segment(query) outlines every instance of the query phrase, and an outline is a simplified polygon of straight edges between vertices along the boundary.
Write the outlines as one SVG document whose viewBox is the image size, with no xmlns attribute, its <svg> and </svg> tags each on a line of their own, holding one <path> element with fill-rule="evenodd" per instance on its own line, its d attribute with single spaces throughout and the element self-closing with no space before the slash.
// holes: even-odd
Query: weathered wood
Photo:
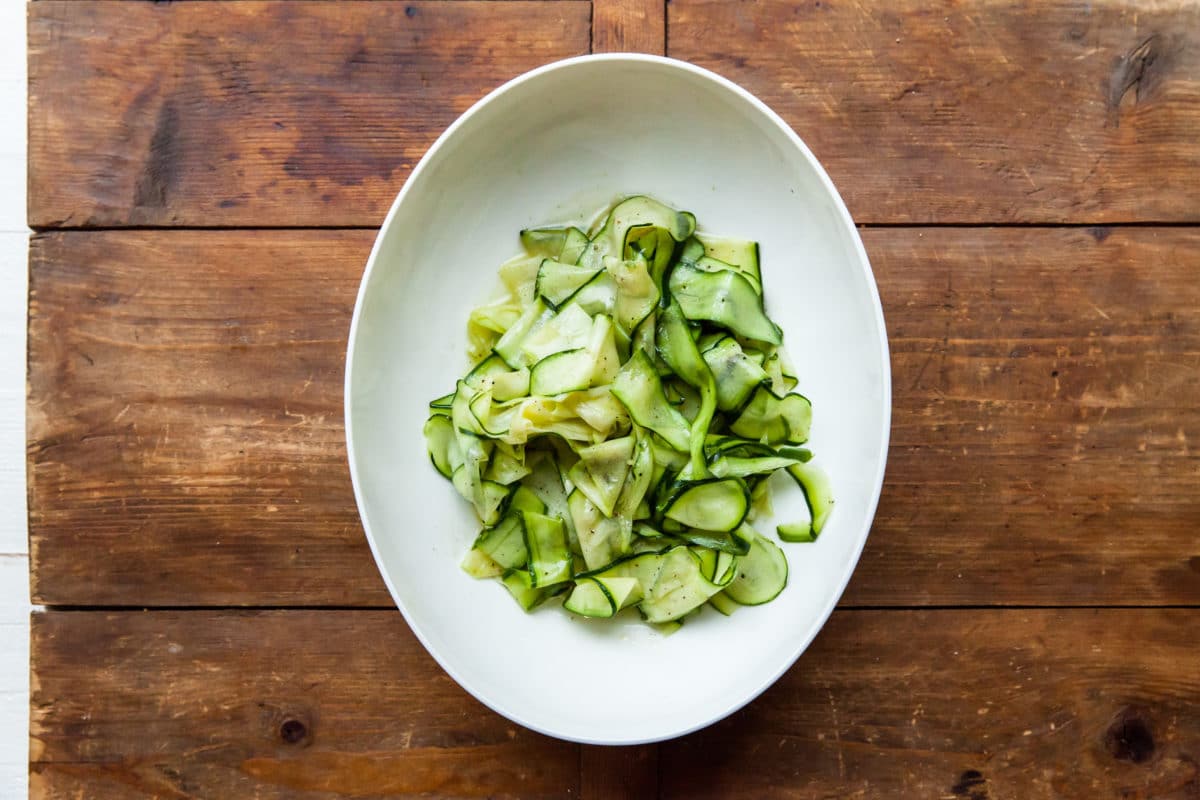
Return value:
<svg viewBox="0 0 1200 800">
<path fill-rule="evenodd" d="M 29 401 L 30 513 L 34 598 L 45 604 L 163 605 L 246 604 L 389 605 L 358 525 L 343 452 L 341 394 L 345 339 L 354 293 L 373 236 L 369 232 L 133 231 L 41 234 L 32 243 Z M 892 449 L 876 525 L 844 602 L 861 605 L 987 604 L 1200 604 L 1200 406 L 1200 229 L 888 229 L 863 232 L 884 299 L 895 376 Z"/>
<path fill-rule="evenodd" d="M 581 2 L 415 2 L 399 4 L 277 3 L 188 4 L 136 5 L 108 15 L 104 3 L 39 3 L 31 6 L 30 220 L 33 225 L 376 225 L 409 170 L 440 130 L 488 89 L 532 66 L 588 50 L 588 4 Z M 1063 0 L 1048 3 L 866 4 L 676 0 L 669 4 L 670 54 L 710 67 L 743 83 L 783 114 L 821 157 L 860 222 L 1200 220 L 1200 7 L 1181 0 L 1146 7 L 1132 0 L 1081 5 Z M 596 47 L 657 50 L 658 34 L 647 0 L 601 0 L 596 7 Z"/>
<path fill-rule="evenodd" d="M 1200 231 L 1179 229 L 983 230 L 866 230 L 864 237 L 884 298 L 893 366 L 893 418 L 887 477 L 873 533 L 844 601 L 849 604 L 1200 604 L 1200 405 Z"/>
<path fill-rule="evenodd" d="M 257 612 L 47 613 L 33 616 L 31 719 L 31 795 L 36 798 L 193 797 L 317 798 L 336 797 L 578 797 L 579 747 L 533 733 L 489 711 L 460 688 L 431 659 L 395 611 L 318 613 Z"/>
<path fill-rule="evenodd" d="M 624 747 L 607 747 L 587 746 L 581 747 L 580 770 L 580 790 L 582 800 L 635 800 L 658 797 L 659 771 L 658 744 Z"/>
<path fill-rule="evenodd" d="M 839 611 L 794 669 L 751 706 L 706 731 L 661 745 L 663 797 L 849 797 L 1194 798 L 1200 742 L 1200 677 L 1193 668 L 1197 610 L 963 610 L 959 611 Z M 395 612 L 196 612 L 49 612 L 33 617 L 32 776 L 33 797 L 232 797 L 404 796 L 425 792 L 443 797 L 578 796 L 579 750 L 518 728 L 486 710 L 450 681 L 421 648 Z"/>
<path fill-rule="evenodd" d="M 245 2 L 210 4 L 112 4 L 47 0 L 30 6 L 29 218 L 32 226 L 149 225 L 377 225 L 413 166 L 440 132 L 474 101 L 506 80 L 540 64 L 589 51 L 589 5 L 582 0 L 515 2 Z"/>
<path fill-rule="evenodd" d="M 668 5 L 668 54 L 714 69 L 746 86 L 784 116 L 824 163 L 859 222 L 1134 221 L 1197 221 L 1200 211 L 1200 10 L 1191 0 L 1148 3 L 1120 0 L 1081 4 L 1071 0 L 979 2 L 864 2 L 768 0 L 736 4 L 723 0 L 673 0 Z"/>
<path fill-rule="evenodd" d="M 707 798 L 1021 798 L 1027 800 L 1114 798 L 1193 799 L 1200 784 L 1200 672 L 1194 669 L 1198 610 L 1106 610 L 1060 611 L 838 612 L 795 668 L 743 712 L 699 734 L 661 745 L 662 798 Z"/>
<path fill-rule="evenodd" d="M 635 52 L 662 55 L 666 53 L 666 0 L 592 0 L 592 51 L 597 53 L 610 52 Z"/>
<path fill-rule="evenodd" d="M 345 344 L 359 278 L 373 239 L 371 232 L 164 232 L 35 236 L 31 248 L 29 447 L 29 496 L 33 595 L 47 603 L 391 605 L 361 532 L 346 463 L 341 403 Z"/>
</svg>

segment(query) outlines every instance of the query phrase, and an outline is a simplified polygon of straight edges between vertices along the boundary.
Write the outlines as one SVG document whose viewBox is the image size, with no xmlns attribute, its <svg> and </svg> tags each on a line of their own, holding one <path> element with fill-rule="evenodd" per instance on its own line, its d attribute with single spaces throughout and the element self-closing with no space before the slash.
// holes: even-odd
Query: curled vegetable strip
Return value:
<svg viewBox="0 0 1200 800">
<path fill-rule="evenodd" d="M 787 585 L 787 559 L 777 544 L 750 526 L 757 516 L 770 513 L 768 477 L 784 469 L 803 493 L 810 518 L 777 526 L 784 542 L 814 541 L 827 521 L 833 502 L 829 481 L 805 448 L 813 412 L 782 349 L 783 332 L 765 313 L 757 243 L 697 233 L 695 217 L 641 195 L 613 205 L 589 233 L 573 226 L 526 229 L 519 236 L 525 252 L 500 266 L 504 295 L 473 310 L 468 321 L 468 352 L 475 364 L 451 393 L 431 401 L 424 430 L 432 464 L 473 507 L 483 527 L 461 567 L 476 578 L 498 578 L 524 610 L 562 594 L 564 609 L 586 617 L 609 617 L 635 606 L 647 622 L 670 628 L 707 603 L 725 615 L 738 607 L 769 602 Z"/>
</svg>

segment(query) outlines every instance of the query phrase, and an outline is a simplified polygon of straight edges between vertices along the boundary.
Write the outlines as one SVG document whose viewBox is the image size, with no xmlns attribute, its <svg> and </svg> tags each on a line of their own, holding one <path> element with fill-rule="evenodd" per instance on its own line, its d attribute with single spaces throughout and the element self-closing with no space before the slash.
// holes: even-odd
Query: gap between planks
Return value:
<svg viewBox="0 0 1200 800">
<path fill-rule="evenodd" d="M 1161 228 L 1182 229 L 1200 227 L 1200 217 L 1194 221 L 1147 221 L 1143 220 L 1110 222 L 1097 221 L 1057 222 L 1039 222 L 1035 223 L 992 221 L 958 222 L 884 222 L 854 223 L 858 230 L 873 230 L 1006 229 L 1036 230 L 1041 229 L 1086 229 Z M 209 226 L 187 225 L 162 226 L 150 225 L 133 225 L 129 226 L 73 226 L 37 227 L 28 232 L 34 235 L 62 233 L 160 232 L 183 231 L 216 232 L 267 231 L 379 231 L 381 225 L 332 225 L 328 226 L 284 225 L 229 225 Z"/>
</svg>

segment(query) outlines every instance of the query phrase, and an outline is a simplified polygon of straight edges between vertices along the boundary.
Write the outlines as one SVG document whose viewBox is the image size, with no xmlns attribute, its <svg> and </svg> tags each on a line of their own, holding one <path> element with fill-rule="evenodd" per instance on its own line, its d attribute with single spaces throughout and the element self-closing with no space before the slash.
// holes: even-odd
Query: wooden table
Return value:
<svg viewBox="0 0 1200 800">
<path fill-rule="evenodd" d="M 894 2 L 659 0 L 134 3 L 46 1 L 30 5 L 30 148 L 29 493 L 33 615 L 31 791 L 37 798 L 541 797 L 1200 798 L 1200 4 L 1178 0 Z M 359 528 L 345 460 L 341 411 L 343 355 L 355 290 L 377 225 L 416 161 L 439 132 L 483 93 L 527 69 L 565 56 L 618 48 L 662 52 L 711 68 L 741 83 L 782 113 L 824 162 L 858 222 L 881 290 L 892 348 L 894 419 L 887 480 L 867 550 L 841 605 L 810 651 L 759 701 L 706 731 L 655 746 L 610 751 L 556 741 L 519 728 L 476 703 L 430 659 L 392 607 Z"/>
</svg>

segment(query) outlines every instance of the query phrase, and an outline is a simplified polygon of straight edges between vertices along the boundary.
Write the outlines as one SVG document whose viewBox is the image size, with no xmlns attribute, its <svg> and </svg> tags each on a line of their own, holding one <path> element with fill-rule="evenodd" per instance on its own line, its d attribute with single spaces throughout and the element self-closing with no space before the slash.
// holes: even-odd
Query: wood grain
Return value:
<svg viewBox="0 0 1200 800">
<path fill-rule="evenodd" d="M 592 0 L 592 51 L 596 53 L 613 52 L 633 52 L 666 55 L 666 17 L 665 0 Z"/>
<path fill-rule="evenodd" d="M 1200 212 L 1200 47 L 1200 6 L 1189 0 L 1144 3 L 1137 0 L 1111 0 L 1082 4 L 1070 0 L 978 2 L 861 2 L 768 0 L 734 4 L 723 0 L 673 0 L 668 5 L 668 54 L 715 70 L 741 83 L 782 114 L 823 162 L 858 222 L 1063 222 L 1196 221 Z"/>
<path fill-rule="evenodd" d="M 578 797 L 579 746 L 532 733 L 487 710 L 452 681 L 426 653 L 397 612 L 285 613 L 53 613 L 33 615 L 31 793 L 34 798 L 228 797 L 283 798 L 381 797 L 448 797 L 549 798 Z"/>
<path fill-rule="evenodd" d="M 581 748 L 580 769 L 580 787 L 582 800 L 636 800 L 642 798 L 657 798 L 659 794 L 659 744 L 613 747 L 585 746 Z"/>
<path fill-rule="evenodd" d="M 342 448 L 341 391 L 345 341 L 356 285 L 373 236 L 365 231 L 115 231 L 39 234 L 32 245 L 29 432 L 30 527 L 35 601 L 71 605 L 390 605 L 359 528 Z M 863 234 L 881 290 L 892 348 L 894 404 L 890 461 L 874 530 L 843 602 L 853 605 L 1200 604 L 1200 406 L 1200 229 L 1013 229 L 869 229 Z"/>
<path fill-rule="evenodd" d="M 1195 662 L 1194 636 L 1200 611 L 1106 610 L 1058 611 L 839 612 L 793 669 L 746 710 L 696 735 L 661 745 L 662 798 L 909 798 L 1059 800 L 1126 798 L 1189 800 L 1200 788 L 1200 674 L 1184 665 Z"/>
<path fill-rule="evenodd" d="M 37 227 L 105 225 L 377 225 L 404 178 L 437 133 L 483 93 L 527 68 L 588 50 L 588 4 L 581 2 L 415 2 L 399 4 L 277 3 L 238 2 L 221 6 L 147 3 L 104 14 L 105 4 L 44 2 L 30 7 L 30 221 Z M 715 69 L 742 83 L 782 113 L 825 163 L 859 222 L 1057 222 L 1200 221 L 1200 9 L 1192 2 L 1075 2 L 896 3 L 676 0 L 669 4 L 669 54 Z M 655 18 L 646 0 L 600 0 L 596 7 L 595 47 L 659 51 Z"/>
<path fill-rule="evenodd" d="M 39 602 L 109 604 L 247 604 L 391 605 L 361 532 L 346 463 L 341 407 L 345 344 L 359 278 L 373 239 L 372 232 L 241 232 L 101 233 L 37 236 L 32 243 L 30 308 L 29 489 L 33 593 Z"/>
<path fill-rule="evenodd" d="M 1193 664 L 1197 610 L 1068 610 L 838 611 L 796 667 L 751 706 L 706 731 L 661 745 L 663 798 L 709 797 L 1192 798 L 1200 781 L 1200 685 Z M 34 615 L 31 795 L 39 800 L 74 797 L 330 797 L 335 796 L 578 797 L 578 748 L 525 731 L 486 710 L 455 685 L 424 652 L 395 612 L 50 612 Z"/>
<path fill-rule="evenodd" d="M 868 230 L 863 234 L 882 293 L 892 355 L 893 415 L 888 468 L 875 527 L 843 602 L 870 605 L 922 604 L 1200 604 L 1200 405 L 1200 283 L 1200 231 L 1193 229 L 1097 229 L 1089 230 Z"/>
<path fill-rule="evenodd" d="M 378 225 L 410 170 L 441 131 L 483 94 L 532 67 L 589 51 L 589 3 L 579 0 L 548 2 L 412 2 L 344 3 L 243 2 L 212 4 L 112 4 L 49 0 L 29 6 L 29 217 L 31 226 Z"/>
</svg>

